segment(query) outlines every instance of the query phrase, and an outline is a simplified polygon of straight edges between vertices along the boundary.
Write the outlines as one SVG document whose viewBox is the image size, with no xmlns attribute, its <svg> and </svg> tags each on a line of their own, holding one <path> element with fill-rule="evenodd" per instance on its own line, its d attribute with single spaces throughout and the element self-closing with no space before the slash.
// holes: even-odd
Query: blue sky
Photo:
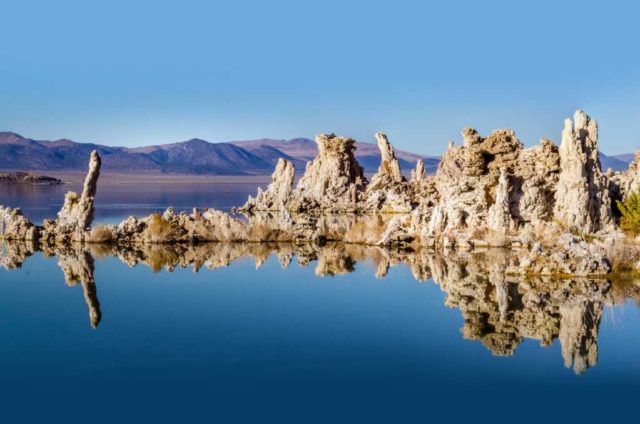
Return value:
<svg viewBox="0 0 640 424">
<path fill-rule="evenodd" d="M 55 139 L 65 137 L 79 141 L 131 146 L 179 141 L 195 137 L 218 141 L 267 137 L 288 138 L 333 132 L 372 142 L 374 131 L 385 131 L 397 147 L 426 154 L 440 154 L 450 140 L 460 141 L 460 129 L 471 125 L 485 134 L 495 128 L 513 128 L 525 144 L 535 144 L 543 136 L 559 142 L 563 120 L 580 107 L 599 121 L 601 149 L 610 154 L 633 151 L 640 146 L 640 38 L 637 24 L 640 8 L 631 2 L 547 1 L 444 1 L 436 3 L 401 1 L 197 1 L 20 1 L 0 1 L 0 130 L 12 130 L 33 138 Z"/>
</svg>

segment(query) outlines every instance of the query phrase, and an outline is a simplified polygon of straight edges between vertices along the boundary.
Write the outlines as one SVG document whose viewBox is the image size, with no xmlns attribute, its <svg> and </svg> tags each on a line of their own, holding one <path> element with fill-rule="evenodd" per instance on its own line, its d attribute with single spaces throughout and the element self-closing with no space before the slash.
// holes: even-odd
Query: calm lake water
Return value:
<svg viewBox="0 0 640 424">
<path fill-rule="evenodd" d="M 495 272 L 499 257 L 490 254 L 440 257 L 351 246 L 276 246 L 219 244 L 194 247 L 149 247 L 142 250 L 119 251 L 97 246 L 42 253 L 21 245 L 3 245 L 0 275 L 0 404 L 5 422 L 393 422 L 488 421 L 537 422 L 565 420 L 595 421 L 636 418 L 635 402 L 640 394 L 640 282 L 513 280 Z M 116 222 L 131 214 L 144 215 L 171 205 L 179 209 L 209 206 L 225 208 L 243 203 L 254 186 L 228 185 L 185 187 L 148 185 L 144 190 L 100 187 L 96 215 L 101 222 Z M 68 187 L 14 188 L 0 192 L 0 204 L 23 207 L 30 219 L 53 218 Z"/>
</svg>

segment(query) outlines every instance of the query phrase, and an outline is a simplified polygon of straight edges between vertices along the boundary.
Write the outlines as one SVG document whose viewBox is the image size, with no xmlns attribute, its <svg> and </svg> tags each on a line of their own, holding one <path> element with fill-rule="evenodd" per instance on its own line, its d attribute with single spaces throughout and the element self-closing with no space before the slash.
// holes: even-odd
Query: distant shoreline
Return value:
<svg viewBox="0 0 640 424">
<path fill-rule="evenodd" d="M 222 183 L 229 184 L 261 184 L 271 182 L 271 175 L 201 175 L 179 174 L 143 173 L 138 174 L 130 173 L 118 173 L 102 172 L 100 178 L 100 185 L 112 185 L 129 184 L 133 185 L 148 184 L 158 184 L 173 185 L 184 184 L 195 185 L 218 184 Z M 59 172 L 51 171 L 31 171 L 30 169 L 29 174 L 36 174 L 56 178 L 60 180 L 64 183 L 82 183 L 86 175 L 86 172 L 66 171 Z M 15 171 L 6 171 L 0 170 L 0 174 L 5 173 L 15 173 Z"/>
</svg>

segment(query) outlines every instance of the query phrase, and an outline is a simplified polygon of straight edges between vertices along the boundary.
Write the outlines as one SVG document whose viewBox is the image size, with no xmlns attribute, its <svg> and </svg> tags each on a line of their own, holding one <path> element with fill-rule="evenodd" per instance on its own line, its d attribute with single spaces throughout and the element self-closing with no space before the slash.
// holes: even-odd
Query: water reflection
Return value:
<svg viewBox="0 0 640 424">
<path fill-rule="evenodd" d="M 391 267 L 402 265 L 408 267 L 416 280 L 421 282 L 432 280 L 446 293 L 445 304 L 461 312 L 464 323 L 461 331 L 465 339 L 479 341 L 496 356 L 510 356 L 525 339 L 538 340 L 542 346 L 549 346 L 558 338 L 565 365 L 580 374 L 596 364 L 598 359 L 598 332 L 604 305 L 621 303 L 629 298 L 640 299 L 640 285 L 632 281 L 613 283 L 607 280 L 581 278 L 557 279 L 550 277 L 535 277 L 527 278 L 509 273 L 509 268 L 517 259 L 515 254 L 501 250 L 473 253 L 441 253 L 392 250 L 368 246 L 345 244 L 329 244 L 322 246 L 312 244 L 258 243 L 211 243 L 195 245 L 168 245 L 150 244 L 124 247 L 98 244 L 76 245 L 64 247 L 44 248 L 43 253 L 56 258 L 69 286 L 80 285 L 83 290 L 91 326 L 96 328 L 102 319 L 94 275 L 94 258 L 113 256 L 131 267 L 142 265 L 157 271 L 191 267 L 196 273 L 203 268 L 211 270 L 227 266 L 240 258 L 252 258 L 259 269 L 271 256 L 275 256 L 283 268 L 289 267 L 294 260 L 301 266 L 315 266 L 316 276 L 333 276 L 354 272 L 358 263 L 367 261 L 373 264 L 375 277 L 384 278 Z M 9 270 L 18 269 L 36 250 L 35 244 L 24 242 L 4 242 L 0 265 Z"/>
</svg>

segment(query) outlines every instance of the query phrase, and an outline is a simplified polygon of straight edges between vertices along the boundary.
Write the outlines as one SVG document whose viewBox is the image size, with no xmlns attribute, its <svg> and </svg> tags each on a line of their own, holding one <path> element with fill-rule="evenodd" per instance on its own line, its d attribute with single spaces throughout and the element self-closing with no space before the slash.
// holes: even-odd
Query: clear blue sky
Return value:
<svg viewBox="0 0 640 424">
<path fill-rule="evenodd" d="M 535 144 L 544 135 L 559 143 L 562 121 L 580 107 L 600 122 L 601 149 L 609 154 L 632 151 L 640 146 L 640 66 L 638 17 L 640 8 L 631 2 L 548 1 L 442 1 L 438 3 L 399 1 L 193 1 L 19 1 L 0 2 L 0 130 L 14 130 L 28 137 L 51 139 L 66 137 L 79 141 L 131 146 L 178 141 L 195 137 L 218 141 L 266 137 L 287 138 L 333 132 L 372 141 L 374 131 L 386 131 L 397 147 L 426 154 L 442 153 L 449 139 L 460 141 L 459 131 L 466 126 L 476 127 L 484 134 L 495 128 L 511 127 L 526 144 Z"/>
</svg>

